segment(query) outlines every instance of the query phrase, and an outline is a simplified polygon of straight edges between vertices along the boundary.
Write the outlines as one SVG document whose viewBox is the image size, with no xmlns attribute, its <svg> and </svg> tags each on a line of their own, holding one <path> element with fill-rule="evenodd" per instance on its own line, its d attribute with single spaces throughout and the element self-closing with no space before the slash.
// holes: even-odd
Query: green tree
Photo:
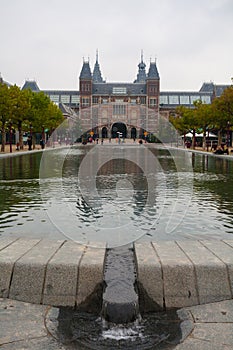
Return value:
<svg viewBox="0 0 233 350">
<path fill-rule="evenodd" d="M 42 126 L 46 117 L 47 110 L 50 103 L 50 101 L 49 97 L 42 92 L 31 92 L 30 105 L 30 107 L 28 119 L 30 123 L 33 127 L 34 132 L 41 132 L 42 128 Z"/>
<path fill-rule="evenodd" d="M 194 102 L 196 118 L 197 123 L 199 130 L 200 128 L 203 132 L 203 141 L 202 146 L 204 150 L 206 147 L 206 136 L 208 129 L 209 131 L 212 124 L 213 126 L 213 109 L 211 104 L 203 104 L 202 101 L 199 100 Z"/>
<path fill-rule="evenodd" d="M 232 127 L 233 123 L 233 88 L 232 86 L 224 90 L 223 94 L 219 97 L 214 99 L 213 104 L 212 102 L 214 120 L 214 124 L 216 128 L 218 131 L 218 141 L 219 145 L 221 144 L 223 131 L 228 130 Z"/>
<path fill-rule="evenodd" d="M 33 125 L 34 130 L 38 132 L 40 132 L 41 131 L 43 127 L 48 129 L 55 128 L 62 122 L 63 118 L 62 112 L 59 109 L 54 103 L 50 101 L 49 97 L 42 92 L 37 93 L 36 92 L 32 93 L 31 102 L 30 117 L 29 119 Z"/>
<path fill-rule="evenodd" d="M 185 136 L 186 133 L 190 131 L 193 135 L 192 140 L 192 148 L 195 148 L 195 140 L 196 130 L 199 128 L 198 119 L 196 108 L 191 109 L 184 106 L 178 106 L 176 110 L 176 116 L 171 119 L 171 121 L 175 127 L 176 128 Z"/>
<path fill-rule="evenodd" d="M 0 124 L 2 140 L 1 143 L 1 152 L 4 152 L 5 150 L 6 136 L 6 132 L 7 124 L 9 120 L 9 116 L 10 112 L 11 104 L 9 92 L 9 89 L 7 85 L 3 83 L 0 83 Z"/>
<path fill-rule="evenodd" d="M 192 140 L 192 148 L 195 148 L 195 140 L 197 131 L 202 130 L 204 135 L 203 140 L 203 147 L 206 148 L 206 136 L 207 130 L 209 130 L 211 125 L 213 125 L 213 109 L 211 105 L 204 104 L 199 100 L 194 102 L 192 109 L 182 106 L 177 107 L 176 112 L 176 116 L 172 117 L 170 120 L 177 129 L 185 136 L 186 133 L 190 131 L 193 135 Z"/>
<path fill-rule="evenodd" d="M 9 121 L 13 123 L 17 128 L 19 132 L 19 145 L 20 149 L 23 149 L 23 131 L 22 127 L 24 121 L 25 122 L 28 118 L 30 107 L 30 95 L 27 89 L 22 91 L 18 86 L 14 85 L 9 88 L 10 102 L 10 106 Z"/>
<path fill-rule="evenodd" d="M 2 138 L 1 151 L 4 152 L 5 150 L 6 135 L 7 125 L 12 131 L 11 127 L 13 126 L 19 130 L 19 143 L 21 150 L 23 147 L 23 131 L 32 130 L 36 132 L 41 132 L 46 128 L 52 130 L 56 128 L 64 119 L 61 111 L 54 103 L 50 101 L 49 97 L 42 92 L 37 93 L 30 90 L 22 90 L 16 85 L 8 87 L 6 84 L 0 83 L 0 127 Z"/>
<path fill-rule="evenodd" d="M 199 128 L 198 117 L 196 108 L 192 109 L 187 109 L 187 110 L 185 114 L 185 122 L 187 126 L 188 124 L 191 132 L 192 130 L 193 135 L 192 140 L 192 148 L 195 149 L 196 141 L 196 133 Z"/>
<path fill-rule="evenodd" d="M 33 128 L 33 132 L 40 132 L 44 141 L 45 139 L 45 131 L 46 129 L 50 130 L 50 133 L 64 120 L 62 113 L 58 107 L 50 100 L 48 96 L 44 94 L 44 92 L 30 92 L 30 108 L 28 116 L 28 122 L 31 128 Z"/>
<path fill-rule="evenodd" d="M 46 114 L 46 118 L 45 123 L 46 127 L 51 131 L 58 127 L 64 120 L 64 119 L 63 115 L 61 111 L 57 106 L 57 105 L 50 101 Z"/>
<path fill-rule="evenodd" d="M 176 112 L 175 115 L 171 116 L 170 117 L 170 121 L 179 132 L 184 135 L 188 132 L 190 128 L 185 117 L 189 109 L 183 106 L 180 106 L 176 108 Z"/>
</svg>

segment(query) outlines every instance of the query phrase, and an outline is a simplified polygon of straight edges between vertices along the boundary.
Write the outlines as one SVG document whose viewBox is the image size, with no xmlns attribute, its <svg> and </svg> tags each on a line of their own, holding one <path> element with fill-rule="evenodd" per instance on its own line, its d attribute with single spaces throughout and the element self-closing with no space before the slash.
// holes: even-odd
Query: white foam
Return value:
<svg viewBox="0 0 233 350">
<path fill-rule="evenodd" d="M 102 336 L 104 339 L 121 340 L 128 340 L 126 339 L 134 340 L 137 338 L 142 338 L 143 336 L 141 329 L 143 327 L 137 327 L 137 328 L 121 326 L 118 325 L 118 326 L 111 327 L 110 329 L 102 331 Z"/>
</svg>

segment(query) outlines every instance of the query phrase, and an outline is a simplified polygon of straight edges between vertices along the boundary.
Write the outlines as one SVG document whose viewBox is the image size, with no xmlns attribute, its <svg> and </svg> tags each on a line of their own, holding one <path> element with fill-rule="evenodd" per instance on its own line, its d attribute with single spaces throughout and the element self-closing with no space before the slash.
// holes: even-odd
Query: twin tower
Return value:
<svg viewBox="0 0 233 350">
<path fill-rule="evenodd" d="M 156 62 L 150 62 L 148 73 L 146 73 L 146 65 L 143 60 L 143 56 L 141 56 L 141 61 L 138 65 L 138 72 L 136 80 L 131 83 L 109 83 L 103 80 L 97 54 L 95 65 L 92 73 L 89 62 L 84 60 L 79 78 L 79 93 L 80 97 L 79 112 L 83 125 L 83 129 L 90 130 L 95 134 L 105 137 L 117 137 L 117 133 L 121 133 L 125 137 L 129 137 L 133 138 L 142 137 L 148 134 L 148 130 L 152 131 L 156 130 L 159 107 L 160 85 L 160 79 L 157 67 Z"/>
<path fill-rule="evenodd" d="M 136 80 L 131 83 L 109 83 L 103 80 L 98 59 L 98 54 L 97 52 L 93 73 L 91 70 L 89 62 L 84 60 L 79 78 L 80 109 L 90 107 L 96 104 L 105 104 L 111 102 L 129 102 L 132 104 L 138 104 L 147 106 L 158 111 L 159 107 L 160 83 L 160 79 L 156 63 L 151 61 L 148 72 L 146 74 L 146 65 L 143 60 L 143 55 L 141 55 L 141 61 L 138 65 L 138 72 Z"/>
</svg>

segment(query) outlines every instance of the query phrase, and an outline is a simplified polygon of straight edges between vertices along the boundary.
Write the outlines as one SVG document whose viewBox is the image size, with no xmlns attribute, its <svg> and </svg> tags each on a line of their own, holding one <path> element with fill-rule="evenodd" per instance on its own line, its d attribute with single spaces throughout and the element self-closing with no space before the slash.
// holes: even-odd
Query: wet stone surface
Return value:
<svg viewBox="0 0 233 350">
<path fill-rule="evenodd" d="M 136 320 L 139 311 L 138 296 L 135 289 L 136 281 L 136 274 L 133 248 L 129 246 L 124 246 L 108 250 L 106 256 L 104 277 L 105 287 L 106 285 L 103 295 L 103 306 L 102 313 L 105 320 L 116 323 L 116 324 L 132 322 Z"/>
<path fill-rule="evenodd" d="M 53 308 L 4 299 L 0 299 L 0 348 L 4 350 L 21 350 L 25 349 L 42 350 L 64 350 L 109 349 L 113 350 L 118 349 L 132 349 L 142 350 L 146 349 L 159 350 L 165 349 L 186 350 L 228 350 L 233 349 L 233 300 L 229 300 L 211 304 L 192 307 L 179 310 L 177 312 L 182 320 L 180 326 L 175 315 L 159 314 L 147 315 L 140 325 L 127 328 L 118 325 L 109 329 L 104 329 L 101 321 L 96 315 L 76 314 L 66 310 L 66 312 Z M 135 331 L 142 338 L 146 338 L 143 346 L 139 346 L 135 341 Z M 89 339 L 84 333 L 87 320 L 89 324 L 87 331 L 90 335 Z M 159 338 L 156 332 L 159 328 L 162 331 Z M 149 343 L 150 338 L 153 340 L 154 344 Z M 90 342 L 90 338 L 94 341 L 94 345 Z M 143 334 L 143 327 L 147 329 Z M 100 331 L 101 336 L 96 333 L 94 333 Z M 146 336 L 150 333 L 152 338 Z M 176 344 L 177 340 L 182 343 Z"/>
<path fill-rule="evenodd" d="M 44 321 L 47 307 L 43 306 L 30 304 L 7 299 L 0 299 L 0 346 L 1 350 L 19 350 L 23 349 L 44 350 L 52 350 L 65 349 L 62 344 L 57 341 L 53 337 L 49 336 Z"/>
<path fill-rule="evenodd" d="M 60 310 L 56 308 L 30 304 L 12 300 L 0 298 L 0 350 L 21 350 L 25 349 L 40 350 L 59 350 L 112 349 L 135 349 L 139 350 L 150 349 L 155 350 L 159 349 L 192 350 L 228 350 L 233 349 L 233 299 L 215 303 L 196 306 L 177 310 L 178 315 L 182 322 L 178 320 L 176 314 L 146 314 L 142 322 L 138 325 L 134 324 L 127 327 L 113 326 L 107 329 L 98 316 L 78 313 L 73 310 Z M 146 340 L 139 346 L 135 341 L 136 337 Z"/>
<path fill-rule="evenodd" d="M 56 308 L 30 304 L 6 299 L 0 299 L 0 348 L 4 350 L 20 350 L 25 349 L 42 350 L 75 350 L 98 349 L 102 350 L 106 349 L 110 350 L 121 349 L 127 350 L 135 349 L 139 350 L 152 349 L 175 349 L 182 336 L 179 319 L 176 312 L 168 313 L 162 313 L 146 315 L 139 323 L 132 323 L 126 326 L 121 325 L 109 324 L 106 326 L 98 315 L 77 312 L 71 308 L 64 308 L 60 309 Z"/>
<path fill-rule="evenodd" d="M 119 349 L 129 350 L 134 349 L 142 350 L 151 349 L 174 349 L 182 338 L 182 332 L 180 327 L 181 321 L 178 317 L 176 311 L 155 313 L 145 315 L 143 319 L 126 325 L 116 324 L 103 322 L 103 320 L 97 315 L 78 312 L 70 308 L 62 308 L 59 312 L 57 328 L 50 332 L 63 344 L 71 349 L 94 349 L 99 350 L 110 349 L 114 350 Z M 52 320 L 52 315 L 48 317 Z"/>
<path fill-rule="evenodd" d="M 119 325 L 106 329 L 98 316 L 79 313 L 69 310 L 49 307 L 0 298 L 0 350 L 7 350 L 62 350 L 113 349 L 161 350 L 165 349 L 186 350 L 228 350 L 233 348 L 233 300 L 228 300 L 217 303 L 195 306 L 176 311 L 183 322 L 180 323 L 175 314 L 148 314 L 139 325 L 132 325 L 125 327 Z M 137 344 L 138 339 L 144 339 L 144 344 Z"/>
</svg>

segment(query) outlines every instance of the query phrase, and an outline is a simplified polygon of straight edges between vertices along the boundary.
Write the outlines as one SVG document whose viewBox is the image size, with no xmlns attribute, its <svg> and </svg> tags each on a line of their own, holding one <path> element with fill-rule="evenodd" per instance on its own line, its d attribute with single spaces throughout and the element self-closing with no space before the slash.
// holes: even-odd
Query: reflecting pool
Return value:
<svg viewBox="0 0 233 350">
<path fill-rule="evenodd" d="M 232 238 L 233 228 L 233 157 L 209 155 L 155 146 L 105 144 L 88 147 L 84 146 L 60 149 L 49 151 L 0 158 L 0 236 L 47 237 L 51 239 L 69 238 L 84 243 L 98 242 L 112 246 L 124 244 L 140 239 L 145 240 L 204 239 Z"/>
</svg>

